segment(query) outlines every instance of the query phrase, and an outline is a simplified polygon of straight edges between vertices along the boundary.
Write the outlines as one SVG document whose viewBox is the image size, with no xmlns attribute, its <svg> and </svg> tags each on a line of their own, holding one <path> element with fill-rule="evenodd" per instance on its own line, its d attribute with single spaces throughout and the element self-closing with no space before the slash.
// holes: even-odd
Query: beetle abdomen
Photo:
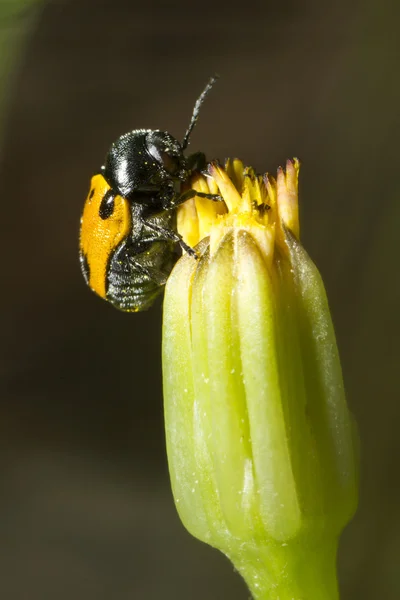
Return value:
<svg viewBox="0 0 400 600">
<path fill-rule="evenodd" d="M 128 237 L 115 251 L 111 257 L 108 269 L 106 299 L 122 311 L 135 312 L 149 308 L 160 293 L 177 259 L 179 252 L 174 243 L 169 241 L 162 241 L 149 243 L 148 248 L 139 253 Z"/>
</svg>

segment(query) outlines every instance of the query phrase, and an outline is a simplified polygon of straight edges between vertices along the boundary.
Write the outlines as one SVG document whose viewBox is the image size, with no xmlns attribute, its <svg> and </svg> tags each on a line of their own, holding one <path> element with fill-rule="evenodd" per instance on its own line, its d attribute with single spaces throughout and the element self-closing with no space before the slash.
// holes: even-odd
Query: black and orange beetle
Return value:
<svg viewBox="0 0 400 600">
<path fill-rule="evenodd" d="M 100 172 L 93 176 L 81 219 L 80 244 L 80 259 L 83 275 L 90 288 L 98 295 L 122 311 L 135 312 L 147 309 L 159 294 L 179 256 L 179 246 L 195 258 L 197 253 L 183 241 L 176 228 L 176 207 L 195 195 L 221 201 L 220 195 L 198 193 L 191 189 L 181 193 L 180 186 L 189 179 L 193 171 L 204 168 L 206 163 L 205 155 L 201 151 L 185 157 L 184 152 L 188 145 L 190 136 L 198 118 L 200 107 L 216 80 L 215 75 L 209 81 L 195 104 L 191 120 L 182 143 L 165 131 L 145 129 L 134 130 L 121 136 L 112 145 Z"/>
</svg>

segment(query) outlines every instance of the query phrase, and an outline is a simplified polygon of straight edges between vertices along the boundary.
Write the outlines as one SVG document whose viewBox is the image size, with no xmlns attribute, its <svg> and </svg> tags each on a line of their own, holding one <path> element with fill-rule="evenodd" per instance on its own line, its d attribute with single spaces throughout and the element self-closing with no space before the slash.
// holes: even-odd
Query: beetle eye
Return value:
<svg viewBox="0 0 400 600">
<path fill-rule="evenodd" d="M 163 132 L 158 130 L 153 130 L 148 133 L 145 140 L 145 143 L 147 151 L 152 158 L 157 161 L 158 165 L 163 168 L 167 174 L 175 178 L 179 178 L 183 177 L 183 172 L 186 171 L 185 159 L 183 153 L 180 143 L 167 132 Z"/>
<path fill-rule="evenodd" d="M 155 144 L 149 144 L 148 147 L 149 154 L 159 163 L 160 163 L 169 174 L 174 175 L 179 171 L 180 167 L 179 161 L 178 157 L 171 155 L 157 147 Z"/>
<path fill-rule="evenodd" d="M 177 174 L 180 169 L 180 165 L 179 161 L 177 157 L 172 156 L 165 152 L 161 152 L 161 159 L 164 167 L 166 171 L 172 175 Z"/>
</svg>

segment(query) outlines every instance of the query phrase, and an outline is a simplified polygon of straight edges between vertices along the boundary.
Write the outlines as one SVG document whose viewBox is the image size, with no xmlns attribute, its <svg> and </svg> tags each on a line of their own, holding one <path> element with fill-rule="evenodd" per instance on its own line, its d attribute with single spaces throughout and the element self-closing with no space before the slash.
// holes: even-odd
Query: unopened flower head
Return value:
<svg viewBox="0 0 400 600">
<path fill-rule="evenodd" d="M 357 480 L 352 421 L 346 402 L 335 338 L 323 284 L 318 271 L 299 241 L 298 185 L 299 161 L 287 161 L 286 170 L 279 169 L 276 178 L 258 175 L 239 160 L 227 161 L 224 169 L 217 163 L 210 164 L 206 175 L 196 175 L 190 184 L 196 191 L 222 195 L 224 202 L 194 198 L 181 207 L 178 216 L 178 228 L 187 243 L 198 248 L 199 260 L 182 256 L 167 283 L 164 307 L 163 360 L 167 447 L 174 499 L 182 521 L 192 534 L 225 552 L 245 578 L 255 598 L 321 600 L 337 597 L 335 557 L 338 536 L 356 508 Z"/>
<path fill-rule="evenodd" d="M 210 251 L 212 255 L 228 232 L 248 231 L 256 240 L 263 252 L 265 259 L 271 262 L 274 255 L 275 244 L 285 248 L 285 238 L 284 229 L 289 229 L 298 239 L 299 235 L 298 197 L 298 183 L 299 163 L 297 159 L 287 161 L 286 171 L 280 168 L 276 179 L 267 175 L 257 175 L 251 167 L 245 167 L 239 159 L 226 161 L 225 170 L 217 163 L 211 163 L 208 168 L 209 176 L 197 174 L 192 179 L 191 186 L 198 191 L 209 193 L 220 193 L 224 199 L 224 203 L 218 203 L 200 198 L 195 198 L 182 205 L 178 212 L 178 229 L 187 243 L 194 246 L 206 237 L 210 236 Z"/>
</svg>

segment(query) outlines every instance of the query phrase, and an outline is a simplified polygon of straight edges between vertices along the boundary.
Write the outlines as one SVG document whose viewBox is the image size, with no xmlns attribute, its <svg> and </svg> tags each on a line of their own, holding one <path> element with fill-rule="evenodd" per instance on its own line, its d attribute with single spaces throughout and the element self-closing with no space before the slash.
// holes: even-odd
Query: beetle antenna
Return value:
<svg viewBox="0 0 400 600">
<path fill-rule="evenodd" d="M 216 74 L 210 78 L 206 86 L 201 94 L 198 98 L 196 102 L 194 107 L 193 112 L 189 126 L 185 134 L 182 144 L 182 149 L 185 150 L 189 143 L 189 138 L 197 121 L 200 109 L 206 97 L 215 83 L 220 76 Z"/>
</svg>

